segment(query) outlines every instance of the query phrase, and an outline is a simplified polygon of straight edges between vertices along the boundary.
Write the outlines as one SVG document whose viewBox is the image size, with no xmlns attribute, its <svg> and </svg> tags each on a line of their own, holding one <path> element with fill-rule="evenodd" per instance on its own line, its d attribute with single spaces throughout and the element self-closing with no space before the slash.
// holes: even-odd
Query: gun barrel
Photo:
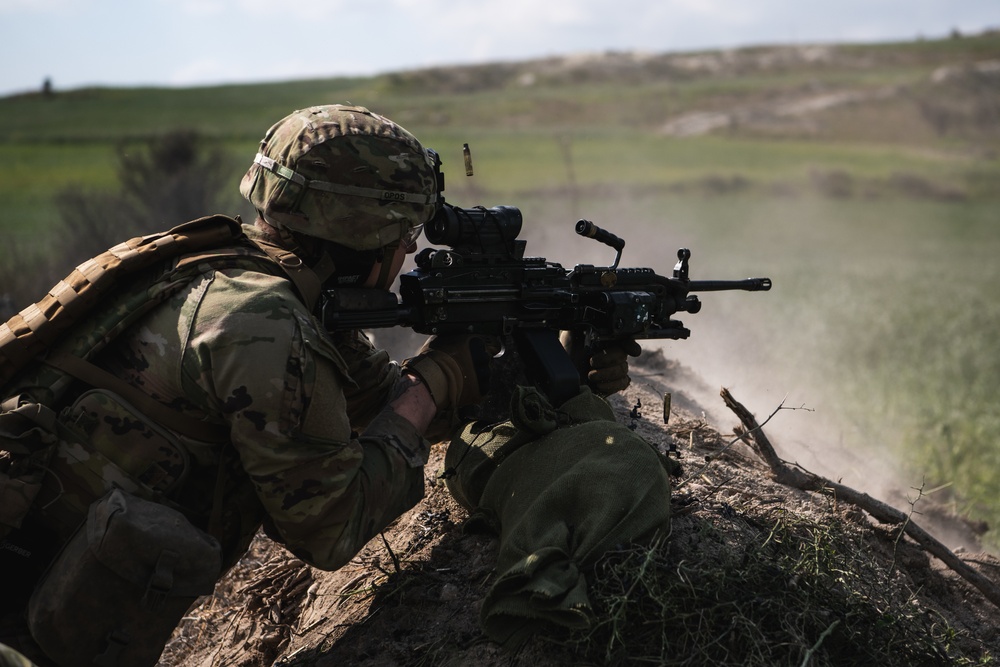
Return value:
<svg viewBox="0 0 1000 667">
<path fill-rule="evenodd" d="M 733 290 L 752 291 L 770 291 L 772 283 L 770 278 L 750 278 L 743 280 L 711 280 L 689 281 L 688 285 L 689 291 L 694 292 L 721 291 Z"/>
</svg>

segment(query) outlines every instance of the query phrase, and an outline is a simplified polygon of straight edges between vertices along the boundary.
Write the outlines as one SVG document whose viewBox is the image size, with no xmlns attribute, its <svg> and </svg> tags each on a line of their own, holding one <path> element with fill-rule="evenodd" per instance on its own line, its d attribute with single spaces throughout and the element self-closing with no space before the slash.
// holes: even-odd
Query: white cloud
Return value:
<svg viewBox="0 0 1000 667">
<path fill-rule="evenodd" d="M 229 64 L 214 58 L 205 58 L 185 63 L 180 67 L 172 70 L 168 75 L 167 85 L 179 86 L 219 81 L 223 81 L 229 78 L 240 78 L 240 72 L 234 72 Z"/>
<path fill-rule="evenodd" d="M 720 25 L 743 24 L 755 22 L 762 14 L 760 3 L 740 2 L 732 2 L 728 0 L 670 0 L 659 5 L 663 12 L 670 12 L 675 14 L 675 18 L 681 18 L 685 15 L 715 22 Z"/>
<path fill-rule="evenodd" d="M 220 16 L 226 13 L 229 8 L 229 4 L 224 0 L 180 0 L 168 1 L 160 0 L 159 3 L 163 9 L 168 11 L 171 9 L 179 11 L 185 15 L 199 18 Z"/>
<path fill-rule="evenodd" d="M 446 0 L 391 0 L 401 13 L 397 35 L 407 32 L 406 50 L 414 63 L 433 64 L 482 61 L 515 57 L 521 52 L 529 57 L 541 54 L 561 52 L 567 42 L 584 41 L 586 33 L 600 27 L 599 12 L 594 11 L 604 0 L 583 2 L 572 0 L 485 0 L 457 2 Z M 571 50 L 579 50 L 581 46 L 573 46 Z"/>
<path fill-rule="evenodd" d="M 78 12 L 80 8 L 79 3 L 72 0 L 0 0 L 0 15 L 5 14 L 36 14 L 40 15 L 56 13 Z"/>
<path fill-rule="evenodd" d="M 259 21 L 262 29 L 269 25 L 265 22 L 269 20 L 282 23 L 291 20 L 299 20 L 310 21 L 306 25 L 316 25 L 316 22 L 330 20 L 353 6 L 345 0 L 325 0 L 319 3 L 307 3 L 300 0 L 287 0 L 281 3 L 276 3 L 272 0 L 156 0 L 165 11 L 179 11 L 185 15 L 196 17 L 221 17 L 224 21 L 228 16 L 231 20 L 245 21 L 249 19 Z"/>
</svg>

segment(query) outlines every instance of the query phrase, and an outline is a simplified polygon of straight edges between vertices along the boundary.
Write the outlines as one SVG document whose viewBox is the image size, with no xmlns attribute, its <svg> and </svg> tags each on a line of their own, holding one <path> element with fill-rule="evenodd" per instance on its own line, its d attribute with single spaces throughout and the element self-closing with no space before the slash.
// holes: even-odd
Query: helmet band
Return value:
<svg viewBox="0 0 1000 667">
<path fill-rule="evenodd" d="M 336 184 L 325 181 L 307 179 L 302 175 L 289 168 L 258 152 L 255 157 L 254 162 L 264 168 L 280 177 L 304 187 L 336 194 L 349 195 L 388 201 L 421 204 L 427 205 L 435 203 L 438 199 L 438 193 L 427 195 Z"/>
</svg>

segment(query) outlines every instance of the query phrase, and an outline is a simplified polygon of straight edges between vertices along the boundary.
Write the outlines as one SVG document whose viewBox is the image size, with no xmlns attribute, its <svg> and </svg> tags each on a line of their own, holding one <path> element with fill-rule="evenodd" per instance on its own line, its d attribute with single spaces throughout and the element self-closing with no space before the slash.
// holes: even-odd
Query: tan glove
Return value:
<svg viewBox="0 0 1000 667">
<path fill-rule="evenodd" d="M 427 387 L 439 411 L 458 408 L 480 402 L 489 385 L 490 361 L 500 349 L 500 343 L 496 338 L 474 335 L 430 336 L 414 357 L 403 361 L 403 369 L 419 377 Z"/>
<path fill-rule="evenodd" d="M 641 352 L 641 346 L 632 338 L 602 342 L 586 361 L 585 380 L 594 393 L 605 397 L 623 390 L 630 385 L 628 356 L 638 357 Z M 574 358 L 574 343 L 569 332 L 562 332 L 560 339 L 565 349 Z"/>
</svg>

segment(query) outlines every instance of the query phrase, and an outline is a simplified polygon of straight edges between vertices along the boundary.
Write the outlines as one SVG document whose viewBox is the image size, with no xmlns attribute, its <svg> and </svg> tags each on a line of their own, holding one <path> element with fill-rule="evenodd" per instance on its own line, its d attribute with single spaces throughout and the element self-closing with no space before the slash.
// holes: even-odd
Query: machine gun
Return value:
<svg viewBox="0 0 1000 667">
<path fill-rule="evenodd" d="M 731 290 L 766 291 L 772 286 L 769 278 L 723 281 L 695 281 L 689 279 L 690 249 L 679 249 L 672 277 L 661 276 L 649 268 L 619 268 L 624 240 L 584 219 L 576 223 L 575 232 L 606 244 L 618 252 L 612 266 L 576 265 L 571 271 L 540 257 L 524 257 L 526 241 L 517 238 L 522 228 L 521 210 L 510 206 L 464 209 L 445 204 L 425 229 L 428 242 L 447 248 L 425 248 L 415 256 L 417 268 L 400 276 L 399 294 L 373 289 L 337 289 L 326 292 L 320 311 L 321 322 L 329 330 L 406 326 L 421 334 L 479 334 L 513 339 L 530 379 L 557 405 L 580 391 L 580 370 L 592 351 L 603 342 L 621 339 L 685 339 L 691 332 L 672 316 L 679 312 L 698 313 L 702 304 L 694 292 Z M 571 332 L 573 359 L 559 341 L 559 331 Z"/>
</svg>

